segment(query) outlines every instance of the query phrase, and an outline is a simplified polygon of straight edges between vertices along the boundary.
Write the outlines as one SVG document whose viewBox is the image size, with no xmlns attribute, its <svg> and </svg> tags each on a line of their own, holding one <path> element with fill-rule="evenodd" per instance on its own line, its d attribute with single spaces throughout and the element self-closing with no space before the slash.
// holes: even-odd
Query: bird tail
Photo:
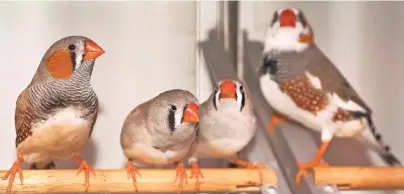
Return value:
<svg viewBox="0 0 404 194">
<path fill-rule="evenodd" d="M 385 143 L 382 138 L 382 136 L 376 129 L 370 116 L 371 115 L 366 115 L 367 123 L 368 121 L 369 130 L 364 131 L 362 136 L 359 138 L 364 144 L 372 149 L 377 152 L 378 155 L 382 158 L 384 162 L 390 166 L 401 166 L 401 162 L 400 161 L 391 151 L 391 150 L 390 146 Z"/>
<path fill-rule="evenodd" d="M 55 165 L 53 161 L 49 162 L 41 163 L 35 163 L 31 165 L 30 169 L 50 169 L 55 168 Z"/>
</svg>

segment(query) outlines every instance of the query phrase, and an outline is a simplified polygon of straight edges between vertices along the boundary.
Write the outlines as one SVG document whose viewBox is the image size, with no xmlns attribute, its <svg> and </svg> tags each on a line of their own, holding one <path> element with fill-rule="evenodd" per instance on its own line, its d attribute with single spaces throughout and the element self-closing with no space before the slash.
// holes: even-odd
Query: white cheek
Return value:
<svg viewBox="0 0 404 194">
<path fill-rule="evenodd" d="M 242 98 L 242 94 L 238 89 L 236 93 L 237 93 L 237 102 L 240 106 L 241 104 Z"/>
<path fill-rule="evenodd" d="M 215 101 L 217 107 L 219 104 L 219 99 L 221 91 L 222 90 L 218 89 L 215 95 Z"/>
<path fill-rule="evenodd" d="M 83 59 L 83 54 L 85 53 L 81 52 L 77 52 L 76 55 L 76 60 L 75 58 L 76 62 L 75 60 L 76 64 L 76 68 L 77 70 L 80 66 Z"/>
<path fill-rule="evenodd" d="M 175 122 L 175 126 L 179 126 L 181 123 L 182 118 L 182 114 L 181 111 L 176 111 L 175 115 L 174 116 Z"/>
</svg>

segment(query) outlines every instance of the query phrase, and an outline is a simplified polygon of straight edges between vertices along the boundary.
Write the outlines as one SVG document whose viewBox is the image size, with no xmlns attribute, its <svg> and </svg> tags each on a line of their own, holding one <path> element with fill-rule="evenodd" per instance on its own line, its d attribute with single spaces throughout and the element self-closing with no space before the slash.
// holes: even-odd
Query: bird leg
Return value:
<svg viewBox="0 0 404 194">
<path fill-rule="evenodd" d="M 197 191 L 200 191 L 200 185 L 204 182 L 200 182 L 200 178 L 204 178 L 204 177 L 197 163 L 195 162 L 197 161 L 192 161 L 191 164 L 192 170 L 190 178 L 194 178 L 196 179 L 195 182 L 195 186 Z"/>
<path fill-rule="evenodd" d="M 80 174 L 81 171 L 84 171 L 85 175 L 85 192 L 89 191 L 88 190 L 89 185 L 89 181 L 90 171 L 95 177 L 96 175 L 94 170 L 85 160 L 78 156 L 79 155 L 75 153 L 74 155 L 73 153 L 73 159 L 79 162 L 80 162 L 80 166 L 78 170 L 77 175 Z"/>
<path fill-rule="evenodd" d="M 183 163 L 181 162 L 177 162 L 176 172 L 176 176 L 174 182 L 175 183 L 179 178 L 179 185 L 177 191 L 178 194 L 182 191 L 184 186 L 187 182 L 187 177 L 186 170 Z"/>
<path fill-rule="evenodd" d="M 249 169 L 258 169 L 259 174 L 260 178 L 260 185 L 264 184 L 263 183 L 263 173 L 262 169 L 267 167 L 266 166 L 264 163 L 254 164 L 251 163 L 247 161 L 241 160 L 237 158 L 234 158 L 230 160 L 230 162 L 238 165 L 243 167 L 247 167 Z"/>
<path fill-rule="evenodd" d="M 268 129 L 268 130 L 272 135 L 273 133 L 273 131 L 276 125 L 277 125 L 281 122 L 287 120 L 287 117 L 279 113 L 276 113 L 272 114 L 270 123 Z"/>
<path fill-rule="evenodd" d="M 299 162 L 298 164 L 299 170 L 296 176 L 296 183 L 299 184 L 302 176 L 306 176 L 309 170 L 317 166 L 322 167 L 327 167 L 329 166 L 328 163 L 324 162 L 321 161 L 326 150 L 331 140 L 327 141 L 325 141 L 323 142 L 314 158 L 313 158 L 311 162 L 307 163 L 305 163 Z"/>
<path fill-rule="evenodd" d="M 133 165 L 132 160 L 128 160 L 127 167 L 127 175 L 129 179 L 131 177 L 133 181 L 134 186 L 136 190 L 137 193 L 138 191 L 136 176 L 136 173 L 140 178 L 141 176 L 141 175 L 138 169 Z"/>
<path fill-rule="evenodd" d="M 8 179 L 9 176 L 10 178 L 9 183 L 7 188 L 6 193 L 10 193 L 12 188 L 13 183 L 15 178 L 15 176 L 18 172 L 19 176 L 19 177 L 21 184 L 22 185 L 23 185 L 23 181 L 22 166 L 23 158 L 21 154 L 19 154 L 16 161 L 15 161 L 13 165 L 2 178 L 4 180 Z"/>
</svg>

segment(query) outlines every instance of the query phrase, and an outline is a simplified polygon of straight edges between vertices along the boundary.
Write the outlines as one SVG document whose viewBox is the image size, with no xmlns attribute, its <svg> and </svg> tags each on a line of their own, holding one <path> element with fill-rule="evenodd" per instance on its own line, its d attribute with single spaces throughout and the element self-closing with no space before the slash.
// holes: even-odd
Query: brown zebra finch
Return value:
<svg viewBox="0 0 404 194">
<path fill-rule="evenodd" d="M 174 182 L 179 181 L 178 194 L 182 191 L 184 185 L 187 179 L 186 171 L 182 162 L 195 138 L 198 123 L 199 123 L 199 104 L 197 98 L 189 92 L 184 90 L 174 89 L 162 93 L 138 106 L 129 113 L 124 122 L 121 133 L 121 145 L 125 156 L 128 160 L 128 176 L 132 178 L 136 191 L 138 191 L 136 178 L 136 174 L 140 175 L 139 170 L 132 164 L 133 160 L 141 164 L 156 164 L 158 165 L 177 164 L 177 173 Z"/>
<path fill-rule="evenodd" d="M 269 104 L 284 118 L 292 119 L 314 130 L 321 132 L 322 145 L 310 163 L 299 163 L 299 171 L 295 179 L 298 184 L 302 175 L 306 175 L 308 170 L 318 165 L 329 166 L 321 160 L 327 148 L 333 137 L 355 137 L 361 141 L 368 147 L 378 153 L 385 162 L 390 165 L 400 165 L 400 161 L 390 152 L 390 148 L 383 142 L 380 133 L 376 129 L 373 123 L 371 110 L 343 75 L 336 67 L 315 44 L 313 30 L 301 10 L 290 8 L 278 9 L 274 14 L 271 25 L 265 38 L 264 59 L 259 71 L 260 87 Z M 275 126 L 283 118 L 276 115 L 272 117 L 271 127 Z"/>
<path fill-rule="evenodd" d="M 95 59 L 104 53 L 104 50 L 94 42 L 88 38 L 80 36 L 71 36 L 62 39 L 56 42 L 48 49 L 43 57 L 31 82 L 26 89 L 22 91 L 18 97 L 16 104 L 15 116 L 16 140 L 17 158 L 12 167 L 3 178 L 4 180 L 10 177 L 7 193 L 10 193 L 15 176 L 18 171 L 21 183 L 23 183 L 23 176 L 21 166 L 23 162 L 31 164 L 31 169 L 46 169 L 54 166 L 53 160 L 63 159 L 71 157 L 80 162 L 80 166 L 78 172 L 84 171 L 86 179 L 85 182 L 85 191 L 87 191 L 89 184 L 89 176 L 91 172 L 95 175 L 92 167 L 83 159 L 77 155 L 83 149 L 91 135 L 98 113 L 98 99 L 91 86 L 90 81 Z"/>
</svg>

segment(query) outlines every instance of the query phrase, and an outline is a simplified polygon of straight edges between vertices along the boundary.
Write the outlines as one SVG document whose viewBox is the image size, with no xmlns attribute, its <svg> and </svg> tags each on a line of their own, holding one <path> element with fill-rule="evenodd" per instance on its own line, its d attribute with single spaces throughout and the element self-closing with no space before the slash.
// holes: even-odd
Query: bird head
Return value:
<svg viewBox="0 0 404 194">
<path fill-rule="evenodd" d="M 292 8 L 283 8 L 275 11 L 273 16 L 272 21 L 265 38 L 265 47 L 264 52 L 268 52 L 272 50 L 285 51 L 299 51 L 303 50 L 313 43 L 313 38 L 314 34 L 306 18 L 301 10 Z"/>
<path fill-rule="evenodd" d="M 226 107 L 230 108 L 234 107 L 240 110 L 240 112 L 243 108 L 245 103 L 245 92 L 243 86 L 239 81 L 235 80 L 222 80 L 218 82 L 218 83 L 213 96 L 213 105 L 216 110 L 221 107 L 223 107 L 223 104 L 226 103 Z"/>
<path fill-rule="evenodd" d="M 162 93 L 157 96 L 153 101 L 149 115 L 153 115 L 152 120 L 156 130 L 164 134 L 168 133 L 174 135 L 178 132 L 182 134 L 187 134 L 192 135 L 196 127 L 199 122 L 199 104 L 197 98 L 193 94 L 189 92 L 184 90 L 174 89 Z"/>
<path fill-rule="evenodd" d="M 74 74 L 79 73 L 86 73 L 91 75 L 92 69 L 95 59 L 104 53 L 104 50 L 92 40 L 86 37 L 80 36 L 70 36 L 62 39 L 56 42 L 49 48 L 41 62 L 45 66 L 47 71 L 53 79 L 67 79 L 71 78 Z"/>
</svg>

